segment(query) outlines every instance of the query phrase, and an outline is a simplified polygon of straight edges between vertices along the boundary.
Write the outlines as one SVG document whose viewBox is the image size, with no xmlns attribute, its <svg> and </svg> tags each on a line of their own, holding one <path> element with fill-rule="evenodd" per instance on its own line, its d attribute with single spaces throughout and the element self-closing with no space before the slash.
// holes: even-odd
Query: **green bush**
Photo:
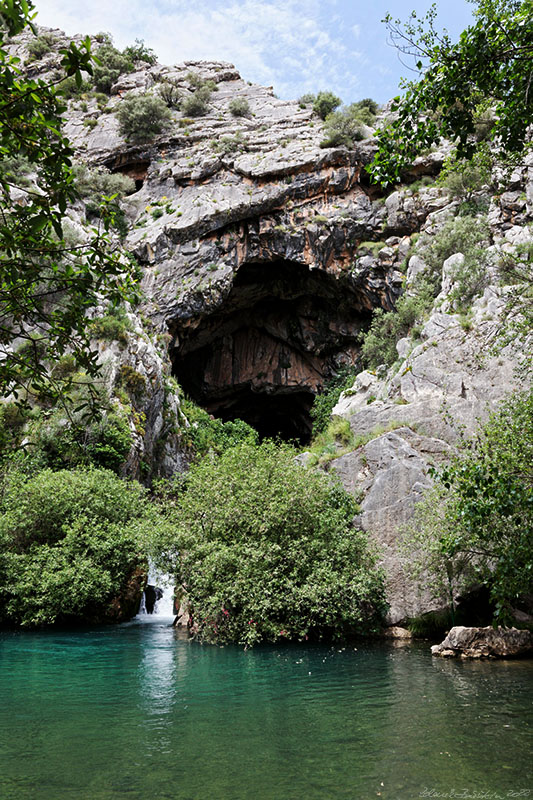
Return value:
<svg viewBox="0 0 533 800">
<path fill-rule="evenodd" d="M 213 149 L 224 154 L 245 150 L 247 145 L 247 140 L 239 131 L 233 136 L 223 136 L 219 139 L 213 142 Z"/>
<path fill-rule="evenodd" d="M 154 94 L 129 94 L 121 102 L 116 113 L 119 123 L 120 132 L 128 141 L 137 142 L 147 142 L 165 130 L 171 125 L 172 117 L 171 113 L 161 98 Z"/>
<path fill-rule="evenodd" d="M 85 95 L 92 91 L 93 85 L 90 81 L 86 80 L 82 81 L 79 85 L 76 81 L 75 76 L 71 76 L 64 79 L 59 86 L 59 90 L 63 96 L 67 99 L 79 98 L 83 95 Z"/>
<path fill-rule="evenodd" d="M 305 108 L 312 105 L 316 99 L 316 95 L 312 93 L 307 93 L 299 97 L 298 102 L 301 108 Z"/>
<path fill-rule="evenodd" d="M 474 298 L 482 293 L 488 282 L 487 268 L 489 264 L 486 245 L 490 238 L 490 231 L 486 218 L 465 216 L 459 216 L 447 221 L 443 227 L 433 236 L 423 235 L 418 240 L 416 250 L 429 267 L 428 279 L 432 282 L 436 295 L 439 291 L 443 262 L 453 254 L 461 253 L 465 256 L 462 265 L 457 266 L 452 277 L 456 285 L 449 297 L 458 312 L 467 312 Z"/>
<path fill-rule="evenodd" d="M 481 584 L 489 587 L 494 609 L 495 622 L 506 624 L 512 621 L 512 608 L 519 607 L 522 599 L 533 592 L 533 390 L 513 395 L 481 428 L 473 440 L 464 443 L 460 454 L 436 474 L 437 485 L 416 508 L 414 524 L 403 533 L 407 568 L 440 598 L 448 600 L 453 610 L 453 598 L 466 588 Z"/>
<path fill-rule="evenodd" d="M 330 417 L 324 430 L 315 435 L 309 449 L 311 456 L 308 466 L 323 465 L 329 461 L 354 449 L 355 442 L 348 419 L 337 416 Z"/>
<path fill-rule="evenodd" d="M 110 43 L 106 43 L 99 47 L 95 54 L 100 63 L 95 66 L 93 76 L 93 84 L 96 90 L 109 94 L 112 87 L 121 75 L 133 71 L 134 67 L 132 58 L 122 53 L 118 50 Z"/>
<path fill-rule="evenodd" d="M 180 109 L 182 101 L 182 96 L 175 81 L 166 77 L 159 83 L 158 90 L 159 95 L 169 109 Z"/>
<path fill-rule="evenodd" d="M 198 117 L 203 116 L 208 112 L 211 93 L 210 89 L 203 88 L 199 88 L 191 95 L 183 100 L 181 106 L 181 110 L 186 117 Z"/>
<path fill-rule="evenodd" d="M 55 469 L 92 465 L 119 472 L 123 465 L 132 445 L 132 435 L 127 420 L 121 414 L 111 411 L 102 414 L 92 422 L 87 423 L 80 411 L 66 416 L 62 409 L 57 409 L 51 416 L 38 418 L 28 431 L 27 437 L 30 443 L 29 461 L 38 465 Z"/>
<path fill-rule="evenodd" d="M 108 470 L 79 470 L 54 472 L 46 470 L 30 478 L 14 470 L 4 475 L 0 515 L 0 617 L 4 623 L 29 626 L 86 621 L 103 621 L 109 617 L 111 603 L 124 595 L 135 572 L 143 568 L 146 561 L 141 553 L 141 542 L 146 536 L 146 529 L 153 529 L 156 520 L 147 503 L 144 490 L 137 483 L 123 481 Z M 140 595 L 139 591 L 129 612 L 133 614 Z"/>
<path fill-rule="evenodd" d="M 327 116 L 340 106 L 342 102 L 341 99 L 329 91 L 320 91 L 313 100 L 313 110 L 321 119 L 325 120 Z"/>
<path fill-rule="evenodd" d="M 353 110 L 351 106 L 337 111 L 333 112 L 328 115 L 325 121 L 324 128 L 325 138 L 319 145 L 324 148 L 341 146 L 352 147 L 355 141 L 360 141 L 363 137 L 359 116 Z"/>
<path fill-rule="evenodd" d="M 238 97 L 231 100 L 229 104 L 229 110 L 232 115 L 236 117 L 249 116 L 250 112 L 250 108 L 249 103 L 246 98 L 242 97 Z"/>
<path fill-rule="evenodd" d="M 473 202 L 473 195 L 485 190 L 488 198 L 488 192 L 492 179 L 492 159 L 488 150 L 481 149 L 470 159 L 459 159 L 455 156 L 450 156 L 446 161 L 437 182 L 447 190 L 452 198 L 463 201 L 466 209 L 470 207 L 476 212 L 476 206 Z"/>
<path fill-rule="evenodd" d="M 325 385 L 322 393 L 316 395 L 310 412 L 313 423 L 313 436 L 325 431 L 329 423 L 332 410 L 339 400 L 342 391 L 352 386 L 355 378 L 355 369 L 351 366 L 347 365 L 339 369 L 336 375 L 329 380 Z"/>
<path fill-rule="evenodd" d="M 35 170 L 35 166 L 30 164 L 27 158 L 21 155 L 2 158 L 0 161 L 0 174 L 5 181 L 17 185 L 15 186 L 23 187 L 31 185 L 31 180 L 28 176 Z"/>
<path fill-rule="evenodd" d="M 143 39 L 136 39 L 135 44 L 126 47 L 123 52 L 124 57 L 133 63 L 138 62 L 145 62 L 152 66 L 157 63 L 157 57 L 153 49 L 146 47 Z"/>
<path fill-rule="evenodd" d="M 32 60 L 38 60 L 52 51 L 57 42 L 57 39 L 55 35 L 50 33 L 43 33 L 31 39 L 28 45 L 28 51 Z"/>
<path fill-rule="evenodd" d="M 329 476 L 294 463 L 295 450 L 269 441 L 258 446 L 247 441 L 224 452 L 220 457 L 205 458 L 191 469 L 171 511 L 165 537 L 154 537 L 158 565 L 177 576 L 177 581 L 185 585 L 193 621 L 200 639 L 216 642 L 238 642 L 247 646 L 260 642 L 350 635 L 375 629 L 384 610 L 383 578 L 365 534 L 351 527 L 355 507 L 353 499 Z"/>
<path fill-rule="evenodd" d="M 183 440 L 194 452 L 198 456 L 203 456 L 210 452 L 218 454 L 245 441 L 257 443 L 258 437 L 257 431 L 242 420 L 237 420 L 225 422 L 219 419 L 214 419 L 204 410 L 187 398 L 182 398 L 181 403 L 181 408 L 190 425 L 183 434 Z"/>
<path fill-rule="evenodd" d="M 99 213 L 99 204 L 103 196 L 111 196 L 116 195 L 119 201 L 123 196 L 135 192 L 135 182 L 128 176 L 117 173 L 111 173 L 104 168 L 91 168 L 80 162 L 73 164 L 74 185 L 78 193 L 86 202 L 86 206 L 89 213 Z"/>
<path fill-rule="evenodd" d="M 361 358 L 366 367 L 373 369 L 382 364 L 390 366 L 398 359 L 396 344 L 399 339 L 408 335 L 412 330 L 415 323 L 422 321 L 425 314 L 431 309 L 434 298 L 434 291 L 432 283 L 421 278 L 418 283 L 417 294 L 413 296 L 403 295 L 399 299 L 395 310 L 386 312 L 381 309 L 375 309 L 369 330 L 364 333 L 361 351 Z"/>
</svg>

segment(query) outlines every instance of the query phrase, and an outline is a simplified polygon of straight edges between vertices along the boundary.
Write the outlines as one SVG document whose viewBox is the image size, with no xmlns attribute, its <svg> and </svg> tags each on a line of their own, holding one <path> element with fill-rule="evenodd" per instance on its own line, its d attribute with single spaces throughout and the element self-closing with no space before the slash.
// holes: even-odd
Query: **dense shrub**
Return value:
<svg viewBox="0 0 533 800">
<path fill-rule="evenodd" d="M 362 122 L 358 113 L 354 112 L 353 108 L 350 106 L 337 111 L 333 112 L 328 115 L 325 121 L 324 128 L 325 138 L 320 144 L 321 147 L 336 147 L 341 146 L 352 147 L 355 141 L 359 141 L 363 138 L 363 134 L 361 126 Z"/>
<path fill-rule="evenodd" d="M 32 38 L 28 45 L 28 49 L 31 59 L 38 60 L 50 52 L 57 43 L 57 39 L 53 33 L 43 33 L 33 38 Z"/>
<path fill-rule="evenodd" d="M 0 162 L 0 174 L 3 180 L 20 187 L 31 185 L 31 180 L 28 176 L 35 170 L 35 166 L 31 165 L 27 158 L 20 156 L 12 156 L 3 158 Z"/>
<path fill-rule="evenodd" d="M 157 542 L 158 563 L 185 585 L 193 621 L 201 639 L 218 642 L 237 642 L 248 645 L 265 640 L 271 641 L 346 634 L 371 630 L 379 623 L 384 607 L 383 580 L 365 534 L 350 527 L 355 507 L 351 496 L 324 474 L 307 469 L 294 462 L 295 450 L 269 442 L 257 446 L 248 441 L 224 452 L 220 457 L 205 458 L 188 472 L 184 489 L 176 496 L 167 535 Z"/>
<path fill-rule="evenodd" d="M 199 117 L 205 115 L 209 108 L 209 102 L 211 95 L 211 89 L 204 87 L 198 89 L 191 95 L 183 100 L 181 106 L 181 110 L 186 117 Z"/>
<path fill-rule="evenodd" d="M 250 114 L 250 108 L 249 103 L 246 98 L 242 97 L 238 97 L 231 100 L 229 104 L 229 109 L 231 114 L 236 117 L 247 116 Z"/>
<path fill-rule="evenodd" d="M 424 316 L 431 308 L 434 298 L 434 290 L 432 284 L 426 280 L 419 279 L 417 295 L 403 295 L 399 299 L 395 310 L 386 312 L 381 309 L 376 309 L 373 314 L 372 322 L 369 329 L 363 336 L 361 351 L 361 357 L 364 364 L 373 369 L 382 364 L 390 366 L 398 359 L 396 344 L 399 339 L 413 333 L 413 328 L 417 322 L 421 322 Z"/>
<path fill-rule="evenodd" d="M 452 198 L 462 200 L 464 211 L 471 207 L 475 213 L 478 203 L 488 201 L 488 191 L 492 178 L 492 159 L 488 150 L 481 149 L 470 159 L 458 159 L 454 155 L 448 158 L 438 178 L 438 184 L 446 188 Z M 486 198 L 479 198 L 477 203 L 473 203 L 473 199 L 476 194 L 481 192 L 485 188 Z"/>
<path fill-rule="evenodd" d="M 135 182 L 128 176 L 117 173 L 111 173 L 103 168 L 90 168 L 79 161 L 73 165 L 74 182 L 77 192 L 86 202 L 87 211 L 98 215 L 100 202 L 103 196 L 116 196 L 118 201 L 125 195 L 132 193 L 135 189 Z"/>
<path fill-rule="evenodd" d="M 351 366 L 347 365 L 339 369 L 336 375 L 331 378 L 325 385 L 322 393 L 316 395 L 311 410 L 311 417 L 313 421 L 313 436 L 325 431 L 329 423 L 332 410 L 337 403 L 343 390 L 348 388 L 352 385 L 355 378 L 355 369 Z"/>
<path fill-rule="evenodd" d="M 105 43 L 96 51 L 96 55 L 100 63 L 95 66 L 93 74 L 93 83 L 95 88 L 99 91 L 109 93 L 113 85 L 122 74 L 133 71 L 134 67 L 132 58 L 116 49 L 111 43 Z"/>
<path fill-rule="evenodd" d="M 142 39 L 136 39 L 135 44 L 126 47 L 123 52 L 124 57 L 133 63 L 138 62 L 145 62 L 152 66 L 157 63 L 157 57 L 153 49 L 147 47 Z"/>
<path fill-rule="evenodd" d="M 486 219 L 482 217 L 458 216 L 447 221 L 443 227 L 433 236 L 424 235 L 417 241 L 417 251 L 429 267 L 429 278 L 432 282 L 437 294 L 441 278 L 443 262 L 455 253 L 462 253 L 464 257 L 463 264 L 457 266 L 452 277 L 456 285 L 449 296 L 457 311 L 464 312 L 468 310 L 474 298 L 482 293 L 488 282 L 489 255 L 486 246 L 489 240 L 490 232 Z"/>
<path fill-rule="evenodd" d="M 147 528 L 153 529 L 156 517 L 147 504 L 144 491 L 138 484 L 122 480 L 106 470 L 44 471 L 31 478 L 13 470 L 4 476 L 2 500 L 0 506 L 0 618 L 4 623 L 30 626 L 79 621 L 98 621 L 106 618 L 111 601 L 123 594 L 132 576 L 145 563 L 141 551 L 141 539 L 145 538 Z"/>
<path fill-rule="evenodd" d="M 247 145 L 247 140 L 239 131 L 233 136 L 223 136 L 213 142 L 213 148 L 217 151 L 221 153 L 227 154 L 244 150 Z"/>
<path fill-rule="evenodd" d="M 325 120 L 327 116 L 341 105 L 341 99 L 329 91 L 320 91 L 313 100 L 313 110 L 321 119 Z"/>
<path fill-rule="evenodd" d="M 190 425 L 183 434 L 183 440 L 193 450 L 196 455 L 201 456 L 210 452 L 218 454 L 245 441 L 257 443 L 258 437 L 257 431 L 242 420 L 237 420 L 225 422 L 219 419 L 212 418 L 207 412 L 185 397 L 181 402 L 181 408 Z"/>
<path fill-rule="evenodd" d="M 453 602 L 453 597 L 469 586 L 483 584 L 489 588 L 494 607 L 495 622 L 506 624 L 512 620 L 512 609 L 520 606 L 521 599 L 533 591 L 533 391 L 529 391 L 511 397 L 481 428 L 473 441 L 465 442 L 460 454 L 436 474 L 437 485 L 415 509 L 415 523 L 404 532 L 407 568 L 433 589 L 437 597 Z"/>
<path fill-rule="evenodd" d="M 162 99 L 154 94 L 130 94 L 124 98 L 120 104 L 116 113 L 119 123 L 120 133 L 128 140 L 134 142 L 145 142 L 152 139 L 170 126 L 172 118 L 171 113 Z"/>
<path fill-rule="evenodd" d="M 109 411 L 88 423 L 81 413 L 72 413 L 67 417 L 60 407 L 52 415 L 38 418 L 28 431 L 28 438 L 31 443 L 29 454 L 30 461 L 42 467 L 50 467 L 56 469 L 76 467 L 82 465 L 92 465 L 119 472 L 132 446 L 132 436 L 127 420 L 117 412 Z M 81 399 L 83 405 L 83 393 Z"/>
</svg>

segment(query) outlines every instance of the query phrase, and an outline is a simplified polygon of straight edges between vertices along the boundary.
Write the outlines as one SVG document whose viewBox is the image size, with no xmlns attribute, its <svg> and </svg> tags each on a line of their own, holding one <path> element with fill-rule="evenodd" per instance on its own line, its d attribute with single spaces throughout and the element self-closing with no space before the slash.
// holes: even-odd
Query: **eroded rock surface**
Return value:
<svg viewBox="0 0 533 800">
<path fill-rule="evenodd" d="M 519 630 L 515 628 L 471 627 L 457 626 L 452 628 L 442 643 L 431 647 L 432 655 L 444 657 L 479 658 L 503 658 L 527 655 L 533 653 L 533 634 L 528 630 Z"/>
<path fill-rule="evenodd" d="M 426 264 L 412 250 L 417 233 L 434 234 L 459 208 L 439 186 L 401 187 L 387 196 L 369 184 L 364 169 L 375 149 L 371 136 L 352 148 L 322 148 L 323 124 L 308 108 L 275 98 L 271 88 L 247 85 L 231 63 L 203 61 L 172 66 L 138 64 L 135 72 L 120 76 L 104 105 L 94 96 L 70 100 L 65 126 L 80 161 L 131 176 L 136 190 L 121 202 L 129 229 L 123 245 L 143 267 L 141 307 L 129 311 L 131 327 L 124 342 L 98 342 L 108 390 L 128 412 L 134 443 L 126 468 L 136 478 L 184 470 L 188 464 L 181 434 L 188 424 L 182 413 L 174 377 L 205 409 L 224 419 L 245 418 L 263 434 L 308 441 L 310 433 L 310 408 L 315 395 L 342 364 L 357 364 L 360 334 L 376 309 L 391 310 L 403 289 L 412 293 Z M 365 444 L 330 463 L 351 492 L 364 493 L 360 525 L 379 541 L 387 574 L 391 625 L 438 607 L 436 600 L 421 594 L 403 575 L 397 545 L 399 527 L 411 518 L 413 507 L 430 483 L 428 468 L 449 458 L 462 431 L 469 435 L 484 416 L 519 382 L 514 373 L 520 354 L 510 344 L 496 355 L 490 349 L 501 322 L 506 297 L 494 273 L 482 297 L 475 301 L 467 325 L 448 298 L 453 289 L 453 268 L 463 257 L 457 252 L 443 264 L 441 293 L 418 338 L 398 341 L 398 362 L 392 370 L 362 371 L 333 412 L 349 420 L 354 435 L 364 437 Z M 207 114 L 193 119 L 175 110 L 169 131 L 140 146 L 122 139 L 115 113 L 128 93 L 157 92 L 162 81 L 171 79 L 185 98 L 192 92 L 190 75 L 216 83 Z M 508 181 L 507 189 L 491 200 L 488 213 L 491 247 L 505 249 L 530 240 L 533 215 L 533 153 Z M 448 150 L 444 148 L 417 160 L 408 179 L 437 175 Z M 58 46 L 28 69 L 45 77 L 60 65 L 59 48 L 68 42 L 63 32 L 54 31 Z M 248 101 L 250 114 L 236 119 L 228 106 L 234 97 Z M 11 49 L 25 61 L 29 34 L 24 34 L 12 43 Z M 83 204 L 68 213 L 80 230 L 87 222 Z"/>
</svg>

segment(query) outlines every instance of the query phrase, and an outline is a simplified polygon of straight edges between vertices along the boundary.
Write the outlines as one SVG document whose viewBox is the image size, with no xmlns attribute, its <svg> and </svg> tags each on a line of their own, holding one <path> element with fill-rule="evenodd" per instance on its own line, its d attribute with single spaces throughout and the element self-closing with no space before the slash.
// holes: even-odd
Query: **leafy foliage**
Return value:
<svg viewBox="0 0 533 800">
<path fill-rule="evenodd" d="M 250 115 L 250 108 L 249 103 L 246 98 L 242 97 L 238 97 L 231 100 L 229 104 L 229 110 L 232 115 L 237 117 L 246 116 Z"/>
<path fill-rule="evenodd" d="M 238 420 L 224 422 L 219 419 L 212 418 L 207 412 L 185 397 L 181 402 L 181 408 L 190 425 L 183 435 L 184 442 L 192 449 L 197 457 L 212 453 L 220 454 L 230 448 L 247 441 L 257 444 L 258 436 L 257 431 L 242 420 Z"/>
<path fill-rule="evenodd" d="M 136 39 L 134 45 L 129 45 L 124 49 L 123 54 L 125 57 L 133 62 L 144 62 L 152 66 L 157 63 L 157 57 L 153 49 L 147 47 L 142 39 Z"/>
<path fill-rule="evenodd" d="M 132 72 L 134 68 L 133 60 L 127 52 L 122 53 L 109 42 L 102 45 L 98 50 L 96 55 L 99 63 L 95 66 L 93 76 L 93 83 L 96 90 L 109 94 L 113 85 L 122 74 Z"/>
<path fill-rule="evenodd" d="M 320 91 L 313 100 L 313 110 L 321 119 L 325 120 L 329 114 L 341 105 L 342 100 L 330 91 Z"/>
<path fill-rule="evenodd" d="M 461 587 L 479 581 L 489 587 L 495 610 L 495 621 L 506 624 L 511 620 L 511 609 L 520 603 L 520 598 L 533 591 L 533 394 L 531 390 L 511 397 L 482 427 L 473 441 L 466 443 L 460 455 L 437 474 L 438 485 L 418 508 L 415 523 L 406 533 L 409 550 L 409 561 L 418 573 L 429 572 L 436 590 L 447 587 L 450 598 Z"/>
<path fill-rule="evenodd" d="M 475 198 L 476 194 L 488 189 L 490 185 L 493 159 L 485 148 L 475 153 L 471 159 L 457 159 L 456 155 L 448 158 L 438 178 L 438 184 L 446 188 L 453 199 L 457 199 L 463 202 L 462 210 L 475 210 L 481 203 L 487 202 L 487 198 L 481 198 L 476 202 Z"/>
<path fill-rule="evenodd" d="M 403 294 L 398 301 L 394 311 L 375 310 L 370 327 L 363 336 L 361 351 L 361 357 L 364 364 L 373 369 L 383 364 L 390 366 L 398 359 L 396 344 L 400 338 L 404 337 L 413 332 L 414 325 L 423 319 L 424 314 L 432 307 L 434 296 L 434 289 L 428 280 L 419 279 L 417 293 L 413 295 Z"/>
<path fill-rule="evenodd" d="M 123 481 L 107 470 L 81 470 L 53 472 L 47 469 L 30 478 L 20 472 L 10 471 L 4 476 L 0 516 L 0 614 L 3 622 L 26 626 L 47 625 L 59 622 L 101 620 L 107 617 L 112 600 L 123 594 L 134 572 L 145 565 L 140 543 L 146 535 L 146 528 L 153 529 L 156 520 L 147 503 L 144 491 L 137 483 Z"/>
<path fill-rule="evenodd" d="M 332 410 L 339 400 L 341 393 L 352 385 L 355 377 L 355 372 L 353 367 L 346 365 L 338 370 L 337 374 L 330 379 L 325 385 L 322 394 L 316 394 L 310 414 L 313 421 L 313 436 L 325 431 L 329 423 Z"/>
<path fill-rule="evenodd" d="M 0 159 L 16 160 L 31 166 L 33 184 L 26 189 L 26 204 L 14 204 L 11 199 L 10 172 L 0 171 L 0 391 L 3 396 L 26 391 L 56 395 L 62 387 L 51 378 L 48 364 L 55 362 L 69 348 L 79 364 L 93 375 L 97 370 L 96 355 L 89 347 L 86 313 L 102 293 L 117 301 L 133 295 L 133 269 L 111 245 L 106 233 L 113 220 L 113 214 L 102 210 L 101 222 L 82 246 L 70 247 L 64 240 L 62 222 L 67 207 L 76 197 L 71 170 L 72 148 L 61 132 L 62 117 L 65 107 L 57 90 L 65 76 L 72 76 L 80 84 L 83 72 L 92 73 L 90 40 L 86 39 L 79 47 L 73 44 L 62 50 L 62 74 L 52 83 L 23 77 L 17 58 L 9 56 L 3 46 L 7 35 L 15 35 L 29 25 L 33 4 L 16 0 L 1 5 L 2 25 L 0 33 Z M 42 351 L 39 358 L 22 358 L 17 343 L 35 342 L 38 337 Z"/>
<path fill-rule="evenodd" d="M 479 146 L 479 140 L 489 140 L 501 156 L 518 155 L 525 149 L 527 131 L 533 112 L 533 94 L 530 90 L 533 57 L 532 0 L 477 0 L 476 21 L 462 33 L 457 43 L 453 43 L 446 33 L 439 36 L 435 28 L 436 6 L 432 7 L 425 19 L 419 21 L 414 12 L 403 30 L 388 14 L 386 20 L 393 41 L 403 53 L 414 57 L 416 68 L 421 74 L 420 79 L 406 84 L 405 96 L 396 98 L 393 107 L 396 118 L 378 133 L 379 149 L 370 170 L 374 180 L 385 185 L 399 181 L 402 171 L 411 164 L 417 154 L 437 143 L 442 136 L 456 142 L 458 158 L 470 157 Z"/>
<path fill-rule="evenodd" d="M 303 468 L 294 461 L 295 450 L 267 441 L 258 446 L 246 441 L 226 451 L 218 458 L 206 458 L 190 469 L 183 490 L 176 495 L 166 536 L 158 541 L 159 565 L 172 573 L 184 584 L 199 637 L 207 641 L 230 642 L 252 645 L 263 640 L 298 639 L 314 636 L 344 635 L 374 629 L 385 609 L 382 576 L 365 534 L 350 527 L 355 505 L 352 498 L 326 475 Z"/>
<path fill-rule="evenodd" d="M 154 94 L 147 93 L 145 94 L 129 94 L 121 102 L 116 113 L 119 123 L 120 132 L 128 141 L 137 142 L 145 142 L 152 139 L 170 126 L 172 119 L 172 115 L 162 98 Z"/>
<path fill-rule="evenodd" d="M 324 126 L 325 139 L 319 145 L 324 148 L 341 146 L 352 147 L 355 141 L 360 141 L 363 137 L 363 133 L 361 127 L 361 121 L 358 115 L 352 112 L 351 107 L 347 107 L 329 114 L 326 118 Z"/>
<path fill-rule="evenodd" d="M 507 250 L 500 255 L 499 270 L 502 282 L 506 287 L 506 304 L 501 326 L 497 334 L 494 350 L 497 351 L 512 341 L 517 351 L 521 351 L 519 371 L 526 374 L 533 369 L 533 354 L 531 346 L 531 337 L 533 329 L 533 242 L 519 244 L 512 250 Z"/>
</svg>

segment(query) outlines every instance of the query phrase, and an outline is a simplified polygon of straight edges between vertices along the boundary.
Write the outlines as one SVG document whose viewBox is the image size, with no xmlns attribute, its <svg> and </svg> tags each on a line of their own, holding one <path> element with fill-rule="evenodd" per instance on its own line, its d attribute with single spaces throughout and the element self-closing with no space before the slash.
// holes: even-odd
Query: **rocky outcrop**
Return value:
<svg viewBox="0 0 533 800">
<path fill-rule="evenodd" d="M 442 643 L 431 647 L 432 655 L 444 657 L 479 658 L 505 658 L 518 656 L 529 655 L 533 653 L 533 634 L 528 630 L 519 630 L 515 628 L 497 628 L 487 627 L 481 628 L 457 626 L 452 628 Z"/>
<path fill-rule="evenodd" d="M 375 538 L 383 553 L 383 563 L 387 575 L 390 624 L 403 624 L 410 618 L 441 609 L 446 601 L 421 590 L 404 572 L 398 544 L 402 528 L 412 517 L 413 507 L 432 484 L 429 469 L 448 460 L 461 436 L 471 436 L 478 426 L 512 389 L 527 386 L 527 378 L 517 371 L 525 347 L 531 349 L 532 343 L 508 342 L 505 347 L 493 348 L 503 324 L 506 306 L 506 290 L 493 282 L 473 304 L 467 322 L 451 308 L 448 299 L 451 289 L 450 262 L 462 257 L 459 253 L 443 263 L 442 290 L 427 321 L 417 336 L 399 340 L 397 345 L 398 361 L 388 372 L 383 366 L 374 373 L 365 371 L 358 375 L 352 388 L 343 394 L 333 413 L 349 420 L 353 435 L 368 440 L 355 451 L 330 462 L 330 467 L 338 472 L 346 488 L 358 496 L 362 488 L 364 492 L 359 523 Z M 518 237 L 523 241 L 530 240 L 530 232 L 516 226 L 506 227 L 504 217 L 492 217 L 494 248 L 504 251 Z M 408 263 L 407 290 L 416 281 L 418 256 L 413 256 Z"/>
<path fill-rule="evenodd" d="M 364 170 L 375 148 L 371 137 L 348 148 L 322 148 L 323 125 L 309 107 L 277 99 L 270 88 L 248 85 L 230 63 L 201 61 L 172 66 L 137 64 L 136 70 L 118 79 L 104 105 L 100 95 L 70 100 L 65 125 L 80 161 L 132 177 L 136 188 L 121 204 L 129 227 L 123 245 L 142 265 L 142 302 L 128 313 L 130 328 L 122 342 L 97 342 L 109 392 L 128 412 L 134 443 L 127 465 L 127 473 L 139 478 L 185 470 L 188 460 L 182 434 L 188 423 L 181 411 L 177 383 L 202 406 L 221 419 L 243 418 L 263 433 L 308 442 L 311 430 L 310 409 L 315 396 L 342 365 L 358 365 L 361 331 L 368 326 L 375 309 L 392 310 L 403 288 L 412 293 L 425 265 L 419 254 L 412 253 L 417 233 L 435 234 L 459 206 L 438 186 L 401 187 L 387 195 L 370 185 Z M 420 592 L 404 576 L 397 546 L 399 527 L 411 518 L 413 508 L 431 482 L 427 470 L 449 458 L 461 433 L 472 434 L 477 424 L 519 380 L 514 376 L 519 354 L 512 342 L 495 354 L 491 350 L 505 309 L 505 294 L 494 271 L 467 320 L 458 315 L 449 299 L 460 252 L 442 264 L 442 291 L 419 334 L 399 340 L 397 365 L 359 373 L 352 389 L 344 393 L 333 413 L 348 419 L 354 436 L 365 443 L 331 462 L 347 489 L 363 496 L 359 524 L 378 540 L 388 578 L 391 625 L 438 608 L 439 602 Z M 191 73 L 196 81 L 213 81 L 216 86 L 206 114 L 194 119 L 174 110 L 172 127 L 147 144 L 131 145 L 121 137 L 115 113 L 128 93 L 156 92 L 168 80 L 186 97 L 192 92 Z M 495 254 L 532 238 L 527 225 L 533 218 L 533 155 L 528 158 L 489 206 L 490 246 Z M 447 153 L 445 148 L 415 161 L 409 180 L 437 174 Z M 56 30 L 57 48 L 31 69 L 49 75 L 59 64 L 58 48 L 65 44 L 65 36 Z M 248 103 L 248 115 L 233 117 L 229 102 L 236 97 Z M 26 33 L 11 45 L 23 61 L 27 55 Z M 73 223 L 84 228 L 84 207 L 69 211 Z"/>
</svg>

